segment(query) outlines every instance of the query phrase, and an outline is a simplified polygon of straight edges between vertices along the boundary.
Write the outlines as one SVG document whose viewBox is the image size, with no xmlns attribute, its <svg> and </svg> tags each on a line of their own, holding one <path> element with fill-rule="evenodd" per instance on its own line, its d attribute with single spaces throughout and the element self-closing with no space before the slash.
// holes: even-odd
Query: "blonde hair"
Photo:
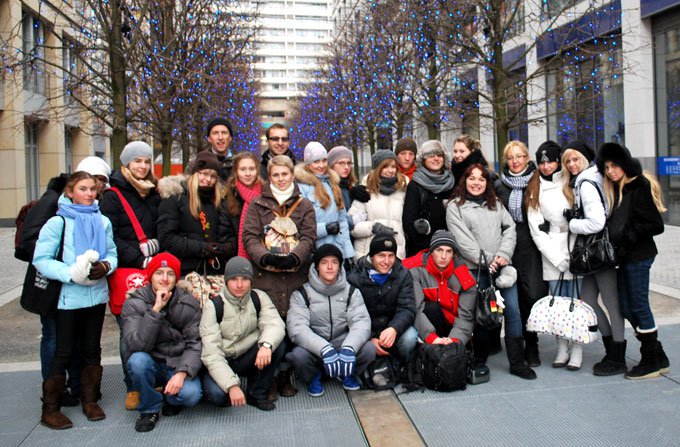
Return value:
<svg viewBox="0 0 680 447">
<path fill-rule="evenodd" d="M 561 159 L 561 163 L 563 175 L 565 179 L 565 183 L 563 188 L 563 192 L 568 201 L 569 205 L 572 206 L 574 205 L 575 197 L 572 187 L 570 185 L 572 177 L 573 177 L 569 171 L 566 166 L 566 160 L 575 154 L 579 157 L 580 162 L 581 166 L 581 172 L 588 168 L 589 164 L 588 160 L 581 152 L 574 149 L 566 149 L 562 154 Z"/>
<path fill-rule="evenodd" d="M 309 165 L 304 165 L 303 169 L 309 173 L 314 183 L 314 196 L 318 201 L 321 208 L 326 209 L 331 205 L 332 201 L 322 183 L 312 171 L 310 170 Z M 326 169 L 326 173 L 329 177 L 329 182 L 338 211 L 344 208 L 344 204 L 342 196 L 342 192 L 337 182 L 333 181 L 333 178 L 329 172 L 331 170 L 328 166 Z M 335 171 L 333 171 L 336 175 Z"/>
<path fill-rule="evenodd" d="M 236 188 L 236 181 L 238 177 L 237 173 L 239 165 L 243 160 L 248 159 L 252 160 L 255 164 L 256 170 L 258 174 L 254 184 L 264 184 L 260 176 L 259 177 L 258 160 L 253 152 L 243 151 L 234 156 L 233 163 L 233 167 L 231 173 L 226 182 L 226 193 L 225 198 L 227 211 L 230 216 L 237 216 L 241 211 L 241 204 L 237 197 Z"/>
<path fill-rule="evenodd" d="M 503 159 L 507 159 L 509 153 L 513 148 L 518 147 L 528 158 L 529 156 L 529 152 L 527 147 L 523 142 L 516 140 L 512 140 L 505 145 L 503 152 Z"/>
<path fill-rule="evenodd" d="M 292 174 L 294 171 L 294 166 L 292 160 L 288 156 L 284 155 L 276 155 L 269 160 L 267 167 L 267 174 L 271 176 L 271 170 L 273 166 L 283 166 L 288 167 Z"/>
<path fill-rule="evenodd" d="M 200 219 L 200 214 L 202 210 L 202 205 L 199 194 L 199 173 L 196 172 L 189 177 L 187 181 L 187 192 L 189 209 L 192 216 L 196 219 Z M 215 190 L 213 202 L 215 209 L 218 209 L 222 200 L 227 190 L 218 175 L 217 171 L 211 169 L 209 170 L 217 176 L 217 180 L 214 186 Z"/>
<path fill-rule="evenodd" d="M 376 168 L 370 171 L 366 179 L 367 189 L 370 193 L 379 194 L 381 182 L 380 177 L 381 172 L 389 163 L 393 163 L 396 165 L 397 161 L 391 158 L 387 158 L 380 163 Z M 408 183 L 407 177 L 402 173 L 397 170 L 396 174 L 397 180 L 395 186 L 395 190 L 405 190 Z"/>
<path fill-rule="evenodd" d="M 608 205 L 609 205 L 608 214 L 611 215 L 615 207 L 619 206 L 623 198 L 623 188 L 638 177 L 629 177 L 624 171 L 624 175 L 617 183 L 610 180 L 608 176 L 604 175 L 604 185 L 605 195 Z M 663 195 L 659 182 L 651 173 L 645 170 L 642 175 L 646 178 L 650 185 L 650 188 L 654 204 L 660 214 L 668 211 L 664 204 Z M 618 193 L 618 200 L 616 200 L 616 193 Z"/>
</svg>

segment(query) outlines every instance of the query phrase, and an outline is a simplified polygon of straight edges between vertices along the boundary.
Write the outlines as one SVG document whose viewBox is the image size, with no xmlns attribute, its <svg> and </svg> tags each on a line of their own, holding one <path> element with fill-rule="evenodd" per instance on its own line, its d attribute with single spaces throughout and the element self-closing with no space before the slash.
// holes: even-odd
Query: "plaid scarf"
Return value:
<svg viewBox="0 0 680 447">
<path fill-rule="evenodd" d="M 523 202 L 524 192 L 527 187 L 529 182 L 533 176 L 535 171 L 535 165 L 531 161 L 523 175 L 516 176 L 509 174 L 509 172 L 506 168 L 501 175 L 501 181 L 512 190 L 509 199 L 508 206 L 508 210 L 515 222 L 518 223 L 524 222 L 523 207 Z"/>
</svg>

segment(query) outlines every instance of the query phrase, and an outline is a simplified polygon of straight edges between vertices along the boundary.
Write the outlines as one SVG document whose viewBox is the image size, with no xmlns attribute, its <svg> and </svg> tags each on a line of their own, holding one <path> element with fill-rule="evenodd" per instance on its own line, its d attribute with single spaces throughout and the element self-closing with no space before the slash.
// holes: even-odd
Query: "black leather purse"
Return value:
<svg viewBox="0 0 680 447">
<path fill-rule="evenodd" d="M 477 303 L 476 310 L 476 324 L 487 329 L 491 329 L 499 327 L 502 323 L 503 318 L 502 309 L 496 305 L 496 290 L 494 285 L 494 281 L 492 277 L 482 253 L 480 252 L 476 279 L 477 285 L 477 292 L 476 299 Z M 482 269 L 484 269 L 489 280 L 490 285 L 486 288 L 480 288 L 479 283 L 482 273 Z"/>
</svg>

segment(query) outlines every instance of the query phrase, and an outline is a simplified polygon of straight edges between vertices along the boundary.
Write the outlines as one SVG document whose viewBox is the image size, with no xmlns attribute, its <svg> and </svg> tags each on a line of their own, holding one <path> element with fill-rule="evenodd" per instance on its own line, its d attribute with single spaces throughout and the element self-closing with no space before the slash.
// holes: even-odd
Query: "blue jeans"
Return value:
<svg viewBox="0 0 680 447">
<path fill-rule="evenodd" d="M 140 392 L 140 403 L 138 409 L 140 413 L 155 413 L 160 412 L 163 400 L 163 395 L 155 390 L 155 386 L 164 386 L 175 373 L 174 369 L 161 362 L 157 361 L 145 352 L 135 352 L 130 357 L 127 363 L 128 370 L 134 388 Z M 199 403 L 202 395 L 201 383 L 199 377 L 191 378 L 187 377 L 179 393 L 174 395 L 164 395 L 169 405 L 191 407 Z"/>
<path fill-rule="evenodd" d="M 632 262 L 620 265 L 617 274 L 617 279 L 619 296 L 622 314 L 631 324 L 636 330 L 647 331 L 656 329 L 656 324 L 649 303 L 649 286 L 650 270 L 655 258 L 654 257 L 643 260 Z"/>
<path fill-rule="evenodd" d="M 56 315 L 40 316 L 41 326 L 41 336 L 40 349 L 41 371 L 43 380 L 48 378 L 49 369 L 52 363 L 56 349 Z M 82 365 L 82 360 L 80 355 L 78 345 L 74 348 L 74 354 L 67 368 L 68 377 L 67 381 L 67 385 L 73 395 L 79 396 L 81 391 L 80 380 Z M 78 342 L 76 339 L 76 346 Z"/>
<path fill-rule="evenodd" d="M 114 315 L 117 323 L 119 327 L 119 354 L 124 375 L 124 382 L 126 386 L 126 391 L 129 392 L 134 391 L 130 377 L 127 370 L 127 365 L 125 361 L 127 350 L 123 337 L 123 324 L 122 317 L 119 313 L 119 315 Z"/>
<path fill-rule="evenodd" d="M 564 280 L 562 284 L 561 293 L 559 289 L 559 280 L 548 280 L 550 294 L 551 293 L 560 296 L 577 298 L 578 297 L 576 293 L 577 291 L 573 280 Z M 582 289 L 582 285 L 583 281 L 582 277 L 578 277 L 577 281 L 578 285 L 578 291 L 580 292 Z"/>
<path fill-rule="evenodd" d="M 503 311 L 503 317 L 505 328 L 505 338 L 512 338 L 523 337 L 522 326 L 522 321 L 519 306 L 519 296 L 516 283 L 511 286 L 510 288 L 500 289 L 501 294 L 504 300 L 505 307 Z M 483 288 L 489 287 L 489 279 L 487 275 L 481 275 L 479 282 L 478 287 Z"/>
<path fill-rule="evenodd" d="M 409 361 L 414 350 L 417 342 L 418 336 L 418 332 L 414 326 L 410 326 L 396 341 L 395 345 L 398 353 L 402 360 L 406 362 Z"/>
</svg>

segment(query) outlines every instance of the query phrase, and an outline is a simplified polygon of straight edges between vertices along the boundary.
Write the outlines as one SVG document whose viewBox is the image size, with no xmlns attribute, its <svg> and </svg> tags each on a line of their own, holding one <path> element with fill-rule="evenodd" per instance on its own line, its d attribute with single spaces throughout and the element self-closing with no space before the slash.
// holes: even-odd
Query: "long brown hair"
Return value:
<svg viewBox="0 0 680 447">
<path fill-rule="evenodd" d="M 539 209 L 540 181 L 540 173 L 538 173 L 533 176 L 529 182 L 525 191 L 525 198 L 524 198 L 527 209 Z"/>
<path fill-rule="evenodd" d="M 90 179 L 94 180 L 96 186 L 97 181 L 95 177 L 89 173 L 85 171 L 77 171 L 70 175 L 67 180 L 64 191 L 72 194 L 74 186 L 79 182 L 86 179 Z"/>
<path fill-rule="evenodd" d="M 380 190 L 381 183 L 380 176 L 381 171 L 391 163 L 397 164 L 396 160 L 391 158 L 387 158 L 380 163 L 377 167 L 369 172 L 366 182 L 368 192 L 378 194 Z M 397 181 L 395 185 L 395 190 L 405 190 L 408 183 L 407 177 L 397 169 L 396 175 Z"/>
<path fill-rule="evenodd" d="M 467 190 L 466 185 L 466 181 L 474 169 L 480 170 L 482 174 L 482 177 L 486 179 L 486 188 L 483 195 L 488 208 L 492 210 L 496 210 L 497 197 L 494 190 L 492 181 L 488 170 L 483 165 L 476 163 L 468 167 L 465 171 L 461 179 L 455 188 L 451 197 L 460 206 L 465 203 Z"/>
<path fill-rule="evenodd" d="M 259 175 L 258 160 L 254 153 L 247 151 L 243 151 L 234 156 L 233 161 L 233 167 L 231 173 L 226 182 L 226 193 L 225 197 L 227 213 L 231 216 L 236 216 L 240 214 L 242 206 L 238 198 L 236 187 L 237 173 L 239 165 L 243 160 L 248 159 L 252 160 L 255 164 L 256 170 L 258 173 L 255 183 L 263 184 L 261 177 Z"/>
</svg>

